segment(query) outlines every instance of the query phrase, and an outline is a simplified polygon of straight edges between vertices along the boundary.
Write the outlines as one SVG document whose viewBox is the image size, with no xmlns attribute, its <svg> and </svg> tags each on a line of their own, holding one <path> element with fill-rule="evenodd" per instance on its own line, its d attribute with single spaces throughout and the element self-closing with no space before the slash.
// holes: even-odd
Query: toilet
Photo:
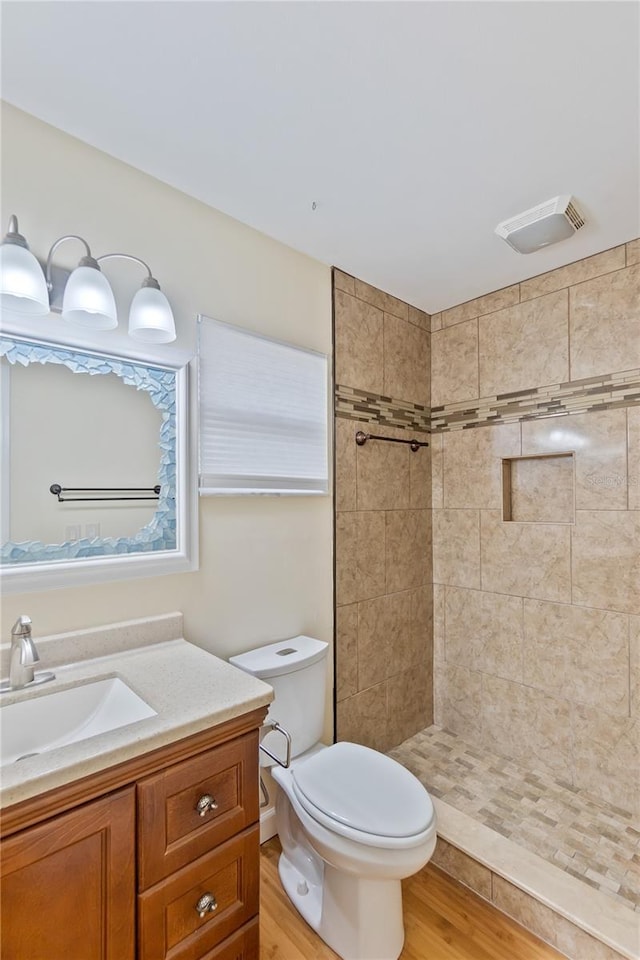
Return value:
<svg viewBox="0 0 640 960">
<path fill-rule="evenodd" d="M 401 880 L 418 871 L 429 861 L 436 844 L 436 816 L 429 794 L 417 778 L 393 759 L 361 745 L 342 741 L 327 747 L 321 741 L 325 704 L 327 643 L 301 635 L 286 641 L 271 644 L 230 658 L 231 663 L 271 684 L 276 695 L 266 720 L 276 720 L 291 736 L 291 761 L 288 768 L 281 767 L 261 753 L 261 764 L 272 767 L 271 773 L 278 786 L 276 801 L 276 821 L 282 847 L 278 873 L 285 891 L 303 918 L 343 960 L 397 960 L 404 943 Z M 284 736 L 273 730 L 262 741 L 269 751 L 285 759 Z"/>
</svg>

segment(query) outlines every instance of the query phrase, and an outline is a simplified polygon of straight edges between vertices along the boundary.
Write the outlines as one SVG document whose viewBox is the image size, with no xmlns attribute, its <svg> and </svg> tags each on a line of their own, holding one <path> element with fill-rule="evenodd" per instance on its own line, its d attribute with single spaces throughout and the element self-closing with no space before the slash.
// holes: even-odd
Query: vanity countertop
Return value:
<svg viewBox="0 0 640 960">
<path fill-rule="evenodd" d="M 156 716 L 6 765 L 1 769 L 0 806 L 4 808 L 181 739 L 269 704 L 273 698 L 272 687 L 232 666 L 225 661 L 180 638 L 158 640 L 147 637 L 142 639 L 143 644 L 132 649 L 118 650 L 97 658 L 79 660 L 68 665 L 54 666 L 56 679 L 42 686 L 5 695 L 0 706 L 0 721 L 3 705 L 34 696 L 45 696 L 58 690 L 109 677 L 118 677 L 156 711 Z M 50 667 L 39 644 L 43 669 Z M 156 637 L 162 637 L 162 631 L 156 631 Z"/>
</svg>

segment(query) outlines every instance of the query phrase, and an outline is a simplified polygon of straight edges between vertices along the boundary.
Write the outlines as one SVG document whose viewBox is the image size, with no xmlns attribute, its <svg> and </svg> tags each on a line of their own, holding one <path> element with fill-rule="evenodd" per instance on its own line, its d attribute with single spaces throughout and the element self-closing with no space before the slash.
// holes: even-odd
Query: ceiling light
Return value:
<svg viewBox="0 0 640 960">
<path fill-rule="evenodd" d="M 0 302 L 3 308 L 22 315 L 37 316 L 46 316 L 50 311 L 47 285 L 43 271 L 36 257 L 30 252 L 25 238 L 19 233 L 17 217 L 11 216 L 7 233 L 0 248 Z"/>
</svg>

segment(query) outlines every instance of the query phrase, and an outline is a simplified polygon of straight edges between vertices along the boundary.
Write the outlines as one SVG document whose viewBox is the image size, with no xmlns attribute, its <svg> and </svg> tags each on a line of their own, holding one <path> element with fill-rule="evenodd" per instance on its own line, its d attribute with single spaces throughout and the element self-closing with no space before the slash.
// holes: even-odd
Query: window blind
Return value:
<svg viewBox="0 0 640 960">
<path fill-rule="evenodd" d="M 267 338 L 247 330 L 204 317 L 199 319 L 199 466 L 201 494 L 323 494 L 328 492 L 328 433 L 327 358 L 320 354 Z"/>
</svg>

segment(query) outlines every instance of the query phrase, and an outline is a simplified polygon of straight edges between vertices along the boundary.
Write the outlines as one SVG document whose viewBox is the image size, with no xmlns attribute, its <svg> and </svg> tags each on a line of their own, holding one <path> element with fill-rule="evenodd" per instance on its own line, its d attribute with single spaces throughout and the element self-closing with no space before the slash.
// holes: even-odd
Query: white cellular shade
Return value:
<svg viewBox="0 0 640 960">
<path fill-rule="evenodd" d="M 328 433 L 327 360 L 325 356 L 261 336 L 247 330 L 202 317 L 199 324 L 200 494 L 228 493 L 321 494 L 328 492 Z"/>
</svg>

